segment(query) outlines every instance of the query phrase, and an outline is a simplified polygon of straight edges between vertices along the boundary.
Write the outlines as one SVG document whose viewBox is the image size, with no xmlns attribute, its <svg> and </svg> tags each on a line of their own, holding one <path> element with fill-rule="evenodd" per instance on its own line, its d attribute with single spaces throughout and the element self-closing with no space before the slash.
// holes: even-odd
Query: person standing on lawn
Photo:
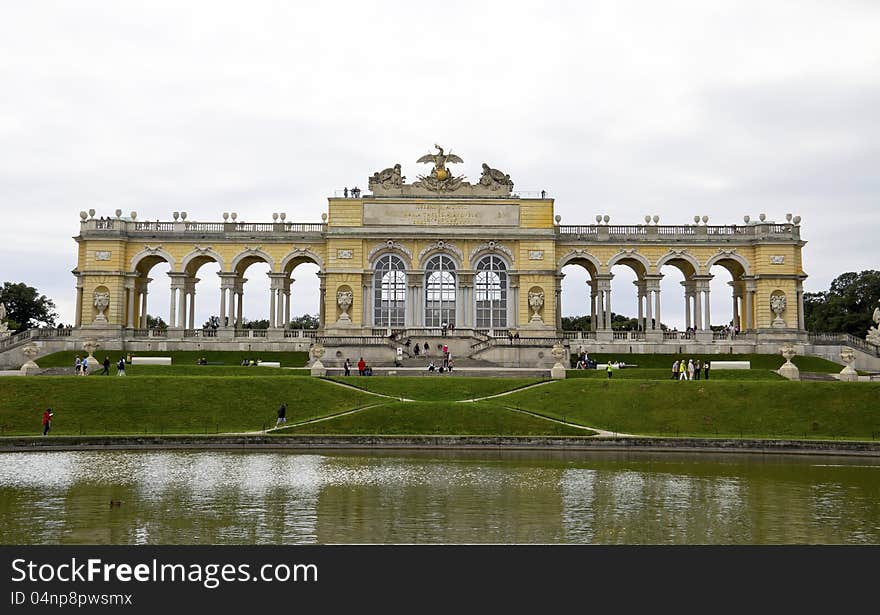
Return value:
<svg viewBox="0 0 880 615">
<path fill-rule="evenodd" d="M 282 403 L 278 410 L 277 415 L 276 428 L 282 424 L 286 424 L 286 415 L 287 407 L 285 403 Z"/>
<path fill-rule="evenodd" d="M 51 426 L 51 422 L 54 415 L 51 410 L 51 408 L 47 408 L 47 410 L 43 413 L 42 420 L 43 432 L 43 436 L 46 436 L 50 430 Z"/>
<path fill-rule="evenodd" d="M 360 376 L 365 376 L 366 364 L 364 360 L 363 357 L 361 357 L 357 364 L 358 371 Z"/>
</svg>

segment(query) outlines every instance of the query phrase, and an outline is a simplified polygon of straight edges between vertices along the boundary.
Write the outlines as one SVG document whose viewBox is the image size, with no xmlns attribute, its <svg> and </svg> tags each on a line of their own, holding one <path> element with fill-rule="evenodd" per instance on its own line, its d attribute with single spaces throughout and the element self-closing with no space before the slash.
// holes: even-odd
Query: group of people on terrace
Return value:
<svg viewBox="0 0 880 615">
<path fill-rule="evenodd" d="M 701 380 L 701 374 L 705 380 L 709 380 L 710 366 L 710 362 L 706 360 L 701 361 L 700 359 L 688 359 L 687 361 L 683 358 L 674 362 L 672 366 L 672 380 Z"/>
</svg>

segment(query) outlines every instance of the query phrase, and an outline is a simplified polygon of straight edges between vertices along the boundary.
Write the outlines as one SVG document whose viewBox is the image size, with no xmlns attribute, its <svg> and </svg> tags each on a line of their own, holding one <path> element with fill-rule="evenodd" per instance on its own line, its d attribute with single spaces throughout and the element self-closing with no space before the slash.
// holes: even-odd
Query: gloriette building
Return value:
<svg viewBox="0 0 880 615">
<path fill-rule="evenodd" d="M 808 353 L 810 341 L 804 329 L 801 219 L 789 216 L 785 223 L 751 219 L 742 224 L 711 225 L 701 218 L 687 225 L 664 225 L 648 218 L 641 224 L 610 224 L 607 217 L 572 225 L 561 224 L 551 197 L 517 192 L 509 175 L 484 163 L 481 176 L 470 181 L 454 172 L 460 157 L 439 147 L 417 160 L 426 165 L 416 180 L 408 183 L 399 164 L 372 175 L 363 194 L 356 190 L 330 197 L 323 222 L 289 223 L 283 215 L 264 223 L 238 222 L 234 216 L 211 222 L 196 222 L 176 214 L 172 221 L 148 221 L 132 216 L 101 219 L 82 211 L 77 243 L 76 290 L 76 326 L 67 345 L 85 337 L 98 339 L 105 349 L 242 349 L 242 342 L 275 350 L 308 348 L 317 340 L 326 348 L 325 364 L 362 354 L 377 362 L 393 361 L 400 340 L 428 341 L 441 335 L 444 324 L 455 356 L 501 365 L 539 366 L 551 360 L 547 351 L 559 340 L 576 350 L 627 352 L 777 352 L 781 343 L 794 343 Z M 320 281 L 320 328 L 316 331 L 289 330 L 292 269 L 304 262 L 316 264 Z M 258 261 L 270 267 L 269 329 L 241 329 L 247 268 Z M 589 331 L 561 330 L 562 267 L 582 266 L 589 275 L 588 287 L 576 290 L 593 325 Z M 638 331 L 615 331 L 611 329 L 613 267 L 631 267 L 637 279 L 632 291 L 638 297 Z M 194 319 L 202 266 L 211 261 L 220 267 L 219 326 L 205 329 Z M 710 304 L 710 269 L 716 265 L 729 270 L 733 331 L 713 332 Z M 149 291 L 159 284 L 171 284 L 171 305 L 149 307 L 168 321 L 168 330 L 150 330 L 145 319 Z M 683 301 L 689 331 L 660 330 L 663 308 Z M 662 297 L 660 281 L 672 266 L 685 276 L 680 294 Z M 169 279 L 152 279 L 150 270 L 163 261 L 170 267 Z M 507 333 L 519 335 L 520 342 L 512 347 Z"/>
</svg>

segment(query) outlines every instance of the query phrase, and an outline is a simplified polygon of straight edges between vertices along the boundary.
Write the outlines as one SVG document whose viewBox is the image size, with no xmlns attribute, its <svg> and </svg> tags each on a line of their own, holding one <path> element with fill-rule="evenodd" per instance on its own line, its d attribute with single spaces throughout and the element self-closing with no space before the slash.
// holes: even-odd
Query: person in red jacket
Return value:
<svg viewBox="0 0 880 615">
<path fill-rule="evenodd" d="M 364 376 L 366 367 L 366 364 L 363 358 L 364 357 L 361 357 L 357 364 L 358 371 L 360 376 Z"/>
<path fill-rule="evenodd" d="M 42 418 L 43 432 L 43 436 L 47 435 L 50 429 L 51 425 L 51 420 L 54 415 L 49 407 L 43 414 Z"/>
</svg>

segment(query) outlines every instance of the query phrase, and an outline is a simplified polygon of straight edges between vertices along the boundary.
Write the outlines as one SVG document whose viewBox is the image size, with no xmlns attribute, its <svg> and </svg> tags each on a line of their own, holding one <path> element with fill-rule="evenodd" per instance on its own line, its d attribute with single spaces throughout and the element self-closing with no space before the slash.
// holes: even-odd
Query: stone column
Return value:
<svg viewBox="0 0 880 615">
<path fill-rule="evenodd" d="M 76 287 L 77 295 L 75 313 L 75 326 L 78 327 L 82 326 L 83 298 L 83 287 L 79 285 Z"/>
<path fill-rule="evenodd" d="M 693 316 L 694 320 L 694 328 L 702 332 L 703 328 L 702 307 L 702 289 L 698 286 L 694 291 L 694 312 Z"/>
<path fill-rule="evenodd" d="M 292 278 L 285 279 L 284 296 L 284 321 L 283 326 L 286 330 L 290 327 L 291 317 L 291 288 L 292 284 L 295 280 Z"/>
<path fill-rule="evenodd" d="M 147 329 L 147 300 L 148 296 L 147 283 L 144 284 L 140 292 L 141 304 L 141 308 L 139 316 L 140 320 L 139 327 L 143 329 Z"/>
<path fill-rule="evenodd" d="M 711 331 L 711 323 L 710 292 L 708 282 L 704 290 L 705 304 L 705 330 Z"/>
<path fill-rule="evenodd" d="M 417 315 L 416 311 L 418 296 L 420 292 L 421 284 L 420 280 L 422 276 L 417 272 L 413 270 L 409 270 L 405 272 L 406 285 L 405 304 L 405 317 L 404 322 L 406 327 L 417 327 Z M 386 325 L 389 323 L 381 323 L 381 325 Z"/>
<path fill-rule="evenodd" d="M 269 311 L 269 328 L 275 328 L 275 322 L 276 300 L 277 291 L 273 284 L 269 291 L 270 298 Z"/>
<path fill-rule="evenodd" d="M 648 288 L 645 295 L 646 305 L 645 316 L 646 316 L 644 326 L 645 332 L 653 328 L 653 319 L 652 300 L 651 302 L 653 290 Z"/>
<path fill-rule="evenodd" d="M 655 324 L 653 328 L 657 330 L 661 330 L 661 301 L 660 303 L 661 293 L 659 286 L 655 291 Z"/>
<path fill-rule="evenodd" d="M 320 272 L 318 275 L 320 282 L 320 292 L 319 319 L 319 328 L 322 329 L 325 327 L 326 315 L 326 274 Z"/>
<path fill-rule="evenodd" d="M 598 301 L 598 292 L 597 283 L 595 280 L 591 279 L 588 283 L 590 290 L 591 327 L 592 332 L 598 329 L 597 303 Z"/>
<path fill-rule="evenodd" d="M 518 323 L 519 305 L 519 283 L 518 276 L 514 277 L 512 274 L 510 278 L 509 299 L 510 310 L 509 308 L 508 328 L 516 328 L 520 325 Z"/>
<path fill-rule="evenodd" d="M 221 328 L 235 327 L 234 314 L 235 309 L 233 292 L 236 287 L 236 282 L 241 279 L 237 273 L 233 272 L 217 272 L 221 279 L 220 290 L 220 308 L 219 319 Z"/>
<path fill-rule="evenodd" d="M 169 327 L 175 327 L 174 323 L 176 322 L 176 295 L 177 289 L 173 285 L 171 288 L 170 294 L 169 323 Z"/>
<path fill-rule="evenodd" d="M 638 307 L 637 320 L 639 327 L 646 331 L 649 325 L 648 320 L 645 319 L 645 315 L 644 300 L 646 295 L 644 281 L 640 280 L 637 280 L 633 282 L 637 289 L 637 299 Z M 651 319 L 649 315 L 647 319 Z"/>
<path fill-rule="evenodd" d="M 373 324 L 374 293 L 372 287 L 374 273 L 362 273 L 362 322 L 364 327 L 371 327 Z"/>
<path fill-rule="evenodd" d="M 802 282 L 799 280 L 796 286 L 797 314 L 797 327 L 799 331 L 804 331 L 805 329 L 804 297 Z"/>
<path fill-rule="evenodd" d="M 243 302 L 244 286 L 248 279 L 241 277 L 237 277 L 234 281 L 233 285 L 230 289 L 230 310 L 231 314 L 230 321 L 231 325 L 236 328 L 241 328 L 243 321 Z"/>
<path fill-rule="evenodd" d="M 126 327 L 130 329 L 134 328 L 135 324 L 134 316 L 137 308 L 136 281 L 134 275 L 130 274 L 126 279 L 125 283 L 126 307 Z"/>
<path fill-rule="evenodd" d="M 609 286 L 605 291 L 605 304 L 606 302 L 605 323 L 606 329 L 612 329 L 612 318 L 611 295 L 610 283 Z"/>
</svg>

